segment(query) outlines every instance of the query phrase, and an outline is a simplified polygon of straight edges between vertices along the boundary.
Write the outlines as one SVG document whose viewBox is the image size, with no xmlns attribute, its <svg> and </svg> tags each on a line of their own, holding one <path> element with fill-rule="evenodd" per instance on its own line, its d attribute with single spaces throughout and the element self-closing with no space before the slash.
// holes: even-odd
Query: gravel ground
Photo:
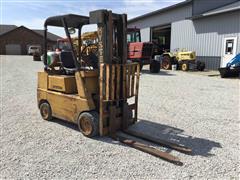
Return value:
<svg viewBox="0 0 240 180">
<path fill-rule="evenodd" d="M 193 151 L 193 155 L 187 155 L 168 149 L 163 149 L 179 157 L 185 165 L 178 166 L 118 143 L 106 137 L 93 139 L 87 138 L 77 131 L 77 126 L 58 120 L 47 122 L 42 120 L 37 107 L 36 97 L 37 71 L 43 67 L 42 62 L 33 62 L 30 56 L 0 56 L 2 69 L 1 79 L 2 97 L 1 130 L 0 179 L 37 179 L 41 178 L 54 179 L 101 179 L 105 178 L 112 179 L 141 179 L 198 179 L 202 178 L 233 179 L 239 179 L 239 113 L 239 79 L 222 79 L 218 77 L 208 77 L 193 73 L 162 71 L 158 74 L 149 74 L 147 70 L 143 70 L 140 83 L 139 110 L 139 121 L 134 128 L 143 130 L 147 133 L 191 147 Z"/>
</svg>

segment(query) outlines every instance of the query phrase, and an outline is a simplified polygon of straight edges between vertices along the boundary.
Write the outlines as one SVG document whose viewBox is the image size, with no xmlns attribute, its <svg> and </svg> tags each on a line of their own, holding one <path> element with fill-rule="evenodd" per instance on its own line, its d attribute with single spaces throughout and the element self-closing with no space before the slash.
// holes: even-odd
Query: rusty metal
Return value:
<svg viewBox="0 0 240 180">
<path fill-rule="evenodd" d="M 122 135 L 118 133 L 117 134 L 115 139 L 131 147 L 144 152 L 152 155 L 156 157 L 158 157 L 169 162 L 173 163 L 177 165 L 182 166 L 183 164 L 178 157 L 176 157 L 166 152 L 160 150 L 156 148 L 152 147 L 148 145 L 134 140 L 129 138 L 127 138 Z"/>
<path fill-rule="evenodd" d="M 90 119 L 85 118 L 87 117 L 82 117 L 80 120 L 80 126 L 82 130 L 82 133 L 86 135 L 90 135 L 93 130 L 92 131 L 92 126 L 89 120 Z"/>
<path fill-rule="evenodd" d="M 142 138 L 141 139 L 155 143 L 165 147 L 170 148 L 183 153 L 189 154 L 193 151 L 191 149 L 185 146 L 173 143 L 157 138 L 150 136 L 141 132 L 136 131 L 128 129 L 129 130 L 124 130 L 124 132 L 132 136 L 134 136 L 138 138 Z"/>
</svg>

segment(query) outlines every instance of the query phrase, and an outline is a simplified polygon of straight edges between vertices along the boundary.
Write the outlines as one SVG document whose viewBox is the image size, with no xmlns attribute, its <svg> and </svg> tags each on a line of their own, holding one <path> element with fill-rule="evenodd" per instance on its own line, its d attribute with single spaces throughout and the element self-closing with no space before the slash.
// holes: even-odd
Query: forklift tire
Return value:
<svg viewBox="0 0 240 180">
<path fill-rule="evenodd" d="M 189 69 L 189 64 L 187 62 L 183 62 L 181 65 L 181 70 L 184 71 L 188 71 Z"/>
<path fill-rule="evenodd" d="M 93 111 L 89 112 L 85 112 L 81 113 L 79 117 L 77 122 L 79 130 L 81 131 L 84 136 L 89 137 L 93 137 L 98 135 L 99 131 L 99 117 L 97 112 Z"/>
<path fill-rule="evenodd" d="M 43 119 L 48 121 L 52 120 L 52 112 L 50 104 L 46 102 L 42 102 L 44 103 L 41 103 L 39 109 L 40 109 L 40 113 Z"/>
</svg>

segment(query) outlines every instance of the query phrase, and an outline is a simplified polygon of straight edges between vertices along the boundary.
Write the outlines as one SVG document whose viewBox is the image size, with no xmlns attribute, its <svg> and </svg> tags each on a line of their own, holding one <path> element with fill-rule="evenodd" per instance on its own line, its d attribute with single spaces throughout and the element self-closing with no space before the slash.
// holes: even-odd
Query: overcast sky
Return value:
<svg viewBox="0 0 240 180">
<path fill-rule="evenodd" d="M 44 21 L 47 17 L 57 15 L 69 13 L 85 15 L 89 16 L 89 11 L 100 9 L 107 9 L 111 10 L 116 13 L 125 13 L 128 15 L 128 19 L 130 19 L 158 9 L 160 9 L 180 2 L 184 0 L 1 0 L 1 24 L 13 24 L 18 26 L 23 25 L 29 28 L 34 29 L 43 29 L 43 25 Z M 50 29 L 50 31 L 59 35 L 64 35 L 63 30 L 55 29 Z M 90 28 L 86 28 L 87 30 Z"/>
</svg>

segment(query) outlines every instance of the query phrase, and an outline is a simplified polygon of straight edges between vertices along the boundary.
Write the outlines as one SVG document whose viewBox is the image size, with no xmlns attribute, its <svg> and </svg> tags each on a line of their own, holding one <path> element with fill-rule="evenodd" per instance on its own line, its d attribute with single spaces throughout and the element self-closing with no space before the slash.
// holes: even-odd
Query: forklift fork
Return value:
<svg viewBox="0 0 240 180">
<path fill-rule="evenodd" d="M 172 155 L 166 152 L 160 150 L 154 147 L 152 147 L 147 144 L 134 140 L 130 138 L 127 138 L 122 135 L 118 133 L 117 132 L 117 137 L 113 139 L 115 139 L 131 147 L 141 151 L 152 155 L 156 157 L 160 158 L 164 160 L 172 163 L 176 165 L 182 166 L 183 164 L 178 157 Z"/>
</svg>

